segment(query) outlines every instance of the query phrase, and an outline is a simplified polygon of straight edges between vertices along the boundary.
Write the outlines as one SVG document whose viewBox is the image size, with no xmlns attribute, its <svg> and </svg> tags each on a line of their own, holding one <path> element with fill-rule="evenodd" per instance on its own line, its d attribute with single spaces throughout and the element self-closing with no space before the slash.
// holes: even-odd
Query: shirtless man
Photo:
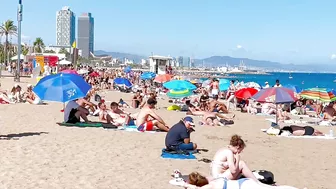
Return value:
<svg viewBox="0 0 336 189">
<path fill-rule="evenodd" d="M 88 95 L 85 97 L 77 100 L 77 103 L 82 107 L 87 109 L 91 111 L 91 113 L 94 113 L 96 111 L 97 107 L 97 105 L 96 105 L 91 102 L 90 101 L 90 96 Z"/>
<path fill-rule="evenodd" d="M 330 103 L 327 107 L 324 108 L 323 112 L 323 116 L 322 118 L 326 120 L 332 120 L 336 118 L 334 117 L 336 114 L 336 104 L 334 104 Z"/>
<path fill-rule="evenodd" d="M 111 113 L 110 114 L 114 121 L 118 124 L 120 124 L 129 125 L 129 124 L 132 119 L 130 116 L 130 114 L 125 112 L 120 109 L 119 108 L 118 103 L 114 102 L 112 102 L 110 106 L 111 110 Z"/>
<path fill-rule="evenodd" d="M 218 97 L 219 93 L 219 81 L 218 80 L 214 78 L 211 84 L 210 83 L 211 92 L 212 96 L 213 96 L 217 95 Z"/>
<path fill-rule="evenodd" d="M 144 131 L 152 131 L 156 128 L 154 128 L 155 125 L 158 129 L 168 132 L 169 130 L 169 128 L 160 116 L 155 113 L 153 109 L 155 109 L 155 106 L 157 103 L 154 99 L 150 98 L 147 101 L 147 105 L 141 109 L 137 117 L 136 125 L 138 130 L 143 132 Z"/>
<path fill-rule="evenodd" d="M 219 112 L 228 113 L 227 107 L 226 107 L 224 103 L 218 101 L 218 95 L 214 95 L 213 98 L 212 102 L 211 100 L 209 106 L 209 110 L 212 112 Z"/>
</svg>

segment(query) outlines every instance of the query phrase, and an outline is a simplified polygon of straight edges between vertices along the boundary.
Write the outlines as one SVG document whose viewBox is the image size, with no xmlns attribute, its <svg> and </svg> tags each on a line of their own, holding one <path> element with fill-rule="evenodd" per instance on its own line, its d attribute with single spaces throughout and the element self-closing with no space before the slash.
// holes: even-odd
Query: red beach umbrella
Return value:
<svg viewBox="0 0 336 189">
<path fill-rule="evenodd" d="M 160 83 L 164 83 L 171 80 L 172 79 L 171 75 L 167 74 L 163 74 L 161 75 L 157 75 L 154 80 L 156 82 Z"/>
<path fill-rule="evenodd" d="M 258 90 L 254 88 L 244 88 L 242 89 L 241 89 L 235 92 L 236 99 L 237 98 L 244 99 L 248 99 L 250 98 L 258 92 Z"/>
<path fill-rule="evenodd" d="M 93 72 L 89 74 L 89 76 L 94 77 L 99 77 L 100 76 L 98 72 Z"/>
</svg>

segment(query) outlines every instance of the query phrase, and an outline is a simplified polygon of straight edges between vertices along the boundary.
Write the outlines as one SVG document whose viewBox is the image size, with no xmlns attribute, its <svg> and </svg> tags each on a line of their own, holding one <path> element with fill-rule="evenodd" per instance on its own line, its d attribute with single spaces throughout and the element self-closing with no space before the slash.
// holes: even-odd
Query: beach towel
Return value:
<svg viewBox="0 0 336 189">
<path fill-rule="evenodd" d="M 117 129 L 121 130 L 133 132 L 142 132 L 138 130 L 136 125 L 129 125 L 124 127 L 120 127 Z M 155 133 L 160 131 L 145 131 L 143 132 L 150 133 Z"/>
<path fill-rule="evenodd" d="M 167 159 L 195 159 L 197 158 L 193 155 L 193 151 L 169 151 L 164 148 L 163 150 L 162 148 L 162 152 L 161 157 Z"/>
<path fill-rule="evenodd" d="M 83 123 L 85 122 L 75 123 L 76 124 L 61 122 L 63 123 L 56 123 L 60 126 L 73 127 L 93 127 L 100 128 L 98 127 L 104 128 L 108 128 L 115 129 L 118 127 L 111 125 L 109 125 L 105 124 L 105 125 L 102 123 Z"/>
<path fill-rule="evenodd" d="M 291 124 L 298 124 L 302 123 L 306 124 L 309 122 L 307 121 L 301 120 L 297 120 L 291 119 L 293 120 L 284 120 L 284 123 Z M 276 119 L 266 118 L 268 119 L 264 119 L 273 123 L 277 122 L 276 121 Z"/>
<path fill-rule="evenodd" d="M 275 117 L 275 114 L 269 115 L 271 114 L 262 113 L 258 113 L 254 115 L 260 116 L 264 116 Z"/>
</svg>

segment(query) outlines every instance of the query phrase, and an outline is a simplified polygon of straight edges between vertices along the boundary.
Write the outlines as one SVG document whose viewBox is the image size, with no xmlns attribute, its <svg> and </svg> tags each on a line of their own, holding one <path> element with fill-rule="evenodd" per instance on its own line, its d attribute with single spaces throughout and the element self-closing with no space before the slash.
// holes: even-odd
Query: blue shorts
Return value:
<svg viewBox="0 0 336 189">
<path fill-rule="evenodd" d="M 183 143 L 178 145 L 177 148 L 179 150 L 194 150 L 194 146 L 192 142 L 191 142 L 187 144 Z"/>
</svg>

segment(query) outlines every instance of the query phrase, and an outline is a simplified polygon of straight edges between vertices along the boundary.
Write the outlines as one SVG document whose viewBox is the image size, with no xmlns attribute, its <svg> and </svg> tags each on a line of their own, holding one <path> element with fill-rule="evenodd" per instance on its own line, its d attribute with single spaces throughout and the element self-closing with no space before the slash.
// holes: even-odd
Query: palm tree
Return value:
<svg viewBox="0 0 336 189">
<path fill-rule="evenodd" d="M 34 48 L 34 52 L 41 53 L 42 53 L 42 51 L 45 46 L 44 42 L 43 42 L 42 38 L 38 37 L 38 39 L 37 37 L 34 43 L 33 42 Z"/>
<path fill-rule="evenodd" d="M 17 27 L 15 26 L 13 21 L 12 20 L 8 20 L 4 22 L 0 27 L 0 36 L 5 36 L 4 58 L 5 58 L 6 65 L 6 67 L 8 63 L 6 61 L 7 52 L 8 48 L 8 36 L 17 35 Z"/>
</svg>

